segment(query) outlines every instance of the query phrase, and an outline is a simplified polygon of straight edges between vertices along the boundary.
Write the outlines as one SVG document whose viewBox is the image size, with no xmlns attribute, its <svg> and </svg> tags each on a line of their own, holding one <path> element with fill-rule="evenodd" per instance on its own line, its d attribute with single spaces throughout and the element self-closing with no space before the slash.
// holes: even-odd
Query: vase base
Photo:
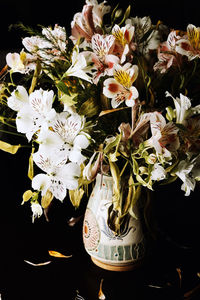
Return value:
<svg viewBox="0 0 200 300">
<path fill-rule="evenodd" d="M 143 260 L 142 259 L 136 262 L 131 263 L 127 264 L 123 264 L 119 265 L 109 264 L 101 261 L 93 257 L 91 257 L 91 259 L 95 265 L 106 270 L 113 271 L 123 272 L 124 271 L 131 271 L 135 269 L 140 266 L 141 266 Z"/>
</svg>

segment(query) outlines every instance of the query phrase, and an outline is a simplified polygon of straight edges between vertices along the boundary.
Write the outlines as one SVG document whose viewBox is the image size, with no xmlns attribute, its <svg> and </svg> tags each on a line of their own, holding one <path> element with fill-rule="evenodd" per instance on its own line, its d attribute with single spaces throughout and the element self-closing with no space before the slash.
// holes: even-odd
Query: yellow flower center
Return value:
<svg viewBox="0 0 200 300">
<path fill-rule="evenodd" d="M 114 36 L 116 40 L 117 41 L 124 47 L 125 46 L 127 42 L 123 33 L 120 29 L 119 30 L 115 30 L 113 33 Z"/>
<path fill-rule="evenodd" d="M 123 86 L 128 89 L 131 87 L 133 82 L 131 77 L 126 71 L 122 70 L 117 70 L 119 71 L 114 71 L 114 76 L 115 80 L 121 84 Z"/>
<path fill-rule="evenodd" d="M 198 29 L 199 28 L 197 28 L 193 26 L 194 27 L 190 27 L 188 30 L 188 37 L 190 42 L 192 46 L 195 50 L 200 50 L 200 33 Z"/>
</svg>

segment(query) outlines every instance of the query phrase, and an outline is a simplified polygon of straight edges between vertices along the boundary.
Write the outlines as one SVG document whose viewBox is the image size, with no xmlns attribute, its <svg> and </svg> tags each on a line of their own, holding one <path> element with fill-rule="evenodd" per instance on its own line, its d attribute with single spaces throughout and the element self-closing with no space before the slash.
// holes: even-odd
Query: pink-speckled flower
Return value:
<svg viewBox="0 0 200 300">
<path fill-rule="evenodd" d="M 198 57 L 199 59 L 200 57 L 200 28 L 198 28 L 195 26 L 191 24 L 190 23 L 187 27 L 187 35 L 186 35 L 176 43 L 176 51 L 182 55 L 186 55 L 190 61 Z"/>
<path fill-rule="evenodd" d="M 127 54 L 129 53 L 131 44 L 134 36 L 135 28 L 135 27 L 130 24 L 128 24 L 121 28 L 116 24 L 113 28 L 112 31 L 112 33 L 116 40 L 115 45 L 114 53 L 115 53 L 120 57 L 121 63 L 124 63 L 126 59 Z"/>
<path fill-rule="evenodd" d="M 119 63 L 119 58 L 116 56 L 112 54 L 112 51 L 114 46 L 115 38 L 111 35 L 103 36 L 99 34 L 95 34 L 92 38 L 92 45 L 93 53 L 91 54 L 92 60 L 94 64 L 94 68 L 96 68 L 96 72 L 94 74 L 94 78 L 93 80 L 95 84 L 97 84 L 101 76 L 103 76 L 107 75 L 112 76 L 113 74 L 113 69 L 115 64 Z"/>
<path fill-rule="evenodd" d="M 169 68 L 173 66 L 177 66 L 181 64 L 181 55 L 177 52 L 177 48 L 176 44 L 177 42 L 181 37 L 177 35 L 176 31 L 171 31 L 166 42 L 162 43 L 158 48 L 158 59 L 159 59 L 154 66 L 154 71 L 158 70 L 162 73 L 165 73 Z"/>
<path fill-rule="evenodd" d="M 152 113 L 151 112 L 150 120 L 150 124 L 152 136 L 150 139 L 145 142 L 147 146 L 148 145 L 152 147 L 156 150 L 157 155 L 160 157 L 161 156 L 167 159 L 171 159 L 171 152 L 173 152 L 177 150 L 180 146 L 179 138 L 177 132 L 178 134 L 178 129 L 174 123 L 170 122 L 166 123 L 166 121 L 162 114 L 156 111 Z"/>
</svg>

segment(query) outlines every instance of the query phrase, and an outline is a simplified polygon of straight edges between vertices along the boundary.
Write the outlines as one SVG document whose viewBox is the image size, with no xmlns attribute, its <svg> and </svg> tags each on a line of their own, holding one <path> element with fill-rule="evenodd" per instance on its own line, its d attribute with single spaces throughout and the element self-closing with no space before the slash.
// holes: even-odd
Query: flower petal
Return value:
<svg viewBox="0 0 200 300">
<path fill-rule="evenodd" d="M 49 188 L 51 184 L 51 181 L 49 176 L 45 174 L 39 174 L 35 176 L 32 181 L 32 187 L 34 190 L 41 191 L 42 196 L 44 196 Z"/>
</svg>

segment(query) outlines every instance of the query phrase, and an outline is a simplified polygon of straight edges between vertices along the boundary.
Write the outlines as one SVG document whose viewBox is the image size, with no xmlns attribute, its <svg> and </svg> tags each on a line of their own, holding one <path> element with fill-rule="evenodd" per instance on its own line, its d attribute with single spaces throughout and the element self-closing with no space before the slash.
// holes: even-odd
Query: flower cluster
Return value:
<svg viewBox="0 0 200 300">
<path fill-rule="evenodd" d="M 42 214 L 42 208 L 47 208 L 53 198 L 63 200 L 68 194 L 73 204 L 78 207 L 86 187 L 93 181 L 98 173 L 112 175 L 114 182 L 113 208 L 120 219 L 128 213 L 133 214 L 133 205 L 137 199 L 141 186 L 153 191 L 159 182 L 170 183 L 177 179 L 182 181 L 181 188 L 187 197 L 194 190 L 196 183 L 200 178 L 200 107 L 198 103 L 200 95 L 199 85 L 200 57 L 200 29 L 191 24 L 187 26 L 187 31 L 171 30 L 159 21 L 156 25 L 152 24 L 150 17 L 130 17 L 130 6 L 124 13 L 117 7 L 112 10 L 105 1 L 100 3 L 95 0 L 87 0 L 81 12 L 76 13 L 71 23 L 71 32 L 68 36 L 65 28 L 55 24 L 55 28 L 45 27 L 39 33 L 22 39 L 24 49 L 19 53 L 9 53 L 6 57 L 7 66 L 1 71 L 1 85 L 0 98 L 3 112 L 1 118 L 5 126 L 9 126 L 11 121 L 5 114 L 5 104 L 16 113 L 16 131 L 24 135 L 32 148 L 29 164 L 29 176 L 32 181 L 32 189 L 25 192 L 23 196 L 24 203 L 30 200 L 34 218 Z M 17 151 L 15 146 L 1 141 L 1 149 L 13 153 Z M 37 166 L 37 174 L 34 174 L 34 166 Z"/>
</svg>

